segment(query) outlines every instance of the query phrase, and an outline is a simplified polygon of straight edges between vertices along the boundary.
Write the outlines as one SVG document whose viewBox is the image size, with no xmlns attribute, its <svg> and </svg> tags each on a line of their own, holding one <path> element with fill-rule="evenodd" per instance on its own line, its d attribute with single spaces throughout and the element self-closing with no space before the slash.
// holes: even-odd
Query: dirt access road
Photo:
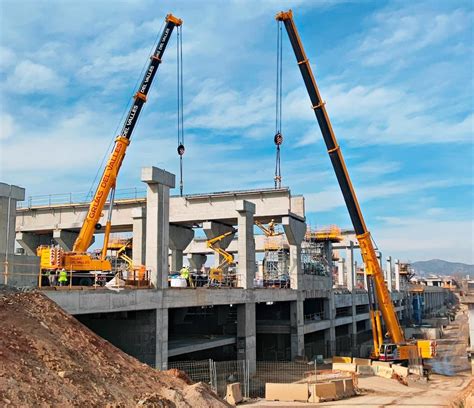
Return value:
<svg viewBox="0 0 474 408">
<path fill-rule="evenodd" d="M 468 322 L 464 305 L 453 322 L 445 331 L 443 339 L 439 340 L 438 357 L 432 364 L 435 372 L 426 384 L 420 383 L 405 386 L 393 379 L 387 379 L 375 376 L 359 378 L 359 387 L 362 391 L 362 395 L 348 399 L 317 404 L 301 403 L 258 401 L 248 406 L 269 407 L 358 407 L 377 408 L 381 407 L 402 408 L 461 407 L 466 408 L 470 405 L 460 405 L 460 401 L 468 395 L 474 395 L 474 383 L 466 353 L 468 334 Z"/>
</svg>

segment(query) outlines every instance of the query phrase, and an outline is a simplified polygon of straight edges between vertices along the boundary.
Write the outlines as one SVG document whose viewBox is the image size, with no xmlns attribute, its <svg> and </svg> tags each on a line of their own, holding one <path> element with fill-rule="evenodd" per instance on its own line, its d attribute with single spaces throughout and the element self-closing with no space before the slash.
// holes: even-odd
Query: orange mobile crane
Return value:
<svg viewBox="0 0 474 408">
<path fill-rule="evenodd" d="M 284 24 L 306 87 L 316 117 L 332 164 L 351 219 L 360 247 L 363 260 L 365 264 L 368 284 L 369 311 L 374 343 L 373 357 L 382 360 L 386 360 L 406 362 L 412 357 L 433 358 L 436 353 L 436 343 L 428 340 L 423 340 L 416 342 L 407 341 L 397 316 L 396 311 L 385 283 L 383 272 L 377 258 L 371 235 L 367 228 L 346 166 L 325 107 L 325 103 L 322 99 L 311 68 L 293 19 L 293 14 L 291 10 L 279 12 L 276 16 L 276 20 Z M 380 313 L 381 312 L 387 330 L 386 337 L 390 338 L 393 343 L 384 343 Z"/>
<path fill-rule="evenodd" d="M 111 271 L 111 264 L 106 258 L 108 243 L 111 227 L 111 216 L 116 182 L 118 174 L 133 132 L 153 81 L 174 28 L 182 26 L 182 20 L 169 13 L 165 19 L 165 24 L 154 53 L 150 58 L 150 62 L 134 98 L 133 102 L 119 136 L 116 138 L 114 147 L 110 155 L 81 229 L 71 252 L 65 252 L 55 247 L 42 246 L 38 248 L 37 253 L 41 258 L 41 268 L 42 272 L 52 271 L 63 268 L 69 272 Z M 87 251 L 90 245 L 95 231 L 102 227 L 99 223 L 106 201 L 110 195 L 108 217 L 105 228 L 104 242 L 100 257 L 94 259 Z"/>
</svg>

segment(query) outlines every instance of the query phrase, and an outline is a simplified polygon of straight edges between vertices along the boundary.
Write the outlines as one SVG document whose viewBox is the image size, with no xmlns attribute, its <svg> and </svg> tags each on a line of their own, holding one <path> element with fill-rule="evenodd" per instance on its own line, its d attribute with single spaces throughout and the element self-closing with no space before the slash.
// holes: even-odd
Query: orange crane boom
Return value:
<svg viewBox="0 0 474 408">
<path fill-rule="evenodd" d="M 374 345 L 374 354 L 378 356 L 380 347 L 383 342 L 383 337 L 379 312 L 376 305 L 377 301 L 388 331 L 388 335 L 394 343 L 401 344 L 405 342 L 405 337 L 389 293 L 385 284 L 383 272 L 377 258 L 371 235 L 367 228 L 350 178 L 344 161 L 343 156 L 332 127 L 325 105 L 318 88 L 308 59 L 305 52 L 293 19 L 293 14 L 291 10 L 276 14 L 276 20 L 282 22 L 285 26 L 303 78 L 316 117 L 332 164 L 347 207 L 360 247 L 367 274 L 370 314 L 372 326 Z"/>
</svg>

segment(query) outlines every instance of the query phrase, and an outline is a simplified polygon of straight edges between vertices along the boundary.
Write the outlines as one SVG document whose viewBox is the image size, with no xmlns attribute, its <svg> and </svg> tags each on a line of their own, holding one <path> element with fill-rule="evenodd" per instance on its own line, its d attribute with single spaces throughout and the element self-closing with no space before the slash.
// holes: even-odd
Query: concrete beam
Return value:
<svg viewBox="0 0 474 408">
<path fill-rule="evenodd" d="M 54 230 L 53 233 L 53 238 L 59 246 L 65 250 L 66 251 L 72 251 L 74 243 L 78 235 L 78 233 L 65 230 Z M 91 246 L 94 242 L 96 237 L 92 237 L 90 244 Z"/>
<path fill-rule="evenodd" d="M 169 200 L 170 188 L 174 188 L 175 184 L 175 175 L 154 167 L 142 168 L 142 179 L 147 185 L 146 227 L 146 266 L 151 270 L 151 283 L 157 288 L 164 288 L 168 286 L 167 282 L 169 269 L 168 264 L 169 234 Z"/>
<path fill-rule="evenodd" d="M 255 276 L 256 269 L 255 250 L 255 241 L 253 231 L 254 224 L 255 204 L 244 200 L 236 202 L 236 210 L 238 213 L 238 276 L 237 278 L 238 286 L 247 289 L 253 287 L 253 283 Z"/>
<path fill-rule="evenodd" d="M 178 272 L 183 266 L 183 252 L 186 247 L 190 244 L 194 237 L 194 230 L 192 229 L 170 224 L 169 229 L 169 235 L 171 254 L 171 271 Z"/>
</svg>

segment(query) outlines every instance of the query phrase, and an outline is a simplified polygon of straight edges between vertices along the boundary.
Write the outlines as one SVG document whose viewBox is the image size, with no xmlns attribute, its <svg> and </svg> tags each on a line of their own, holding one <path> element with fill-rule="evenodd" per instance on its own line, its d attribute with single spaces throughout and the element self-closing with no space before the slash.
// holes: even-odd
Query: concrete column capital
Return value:
<svg viewBox="0 0 474 408">
<path fill-rule="evenodd" d="M 175 175 L 157 167 L 152 166 L 150 167 L 146 167 L 142 168 L 141 181 L 150 184 L 161 184 L 168 187 L 173 188 L 175 187 Z"/>
<path fill-rule="evenodd" d="M 237 200 L 235 207 L 236 211 L 241 212 L 245 212 L 253 214 L 255 214 L 256 209 L 256 205 L 253 203 L 249 201 L 245 200 L 239 200 L 238 202 Z"/>
<path fill-rule="evenodd" d="M 21 187 L 15 185 L 11 185 L 4 183 L 0 182 L 0 197 L 11 198 L 12 200 L 23 201 L 25 198 L 25 189 Z"/>
</svg>

